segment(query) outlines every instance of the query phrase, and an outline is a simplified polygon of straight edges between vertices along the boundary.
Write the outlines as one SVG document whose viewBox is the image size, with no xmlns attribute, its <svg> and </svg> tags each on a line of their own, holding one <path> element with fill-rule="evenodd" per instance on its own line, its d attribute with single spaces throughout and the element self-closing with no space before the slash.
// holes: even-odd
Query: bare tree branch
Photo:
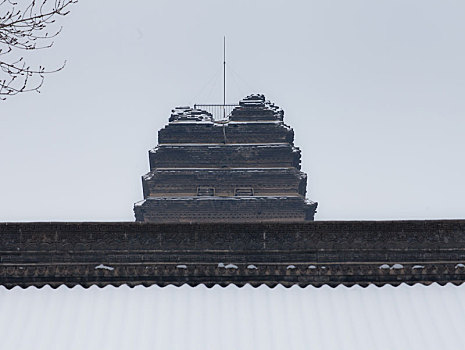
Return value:
<svg viewBox="0 0 465 350">
<path fill-rule="evenodd" d="M 54 43 L 52 39 L 61 33 L 62 27 L 57 27 L 55 23 L 57 17 L 67 15 L 69 6 L 78 0 L 0 0 L 0 99 L 4 100 L 8 96 L 15 95 L 22 92 L 33 91 L 38 92 L 43 83 L 45 75 L 62 70 L 66 62 L 58 68 L 47 70 L 44 66 L 33 67 L 26 63 L 24 56 L 21 51 L 25 51 L 50 48 Z"/>
</svg>

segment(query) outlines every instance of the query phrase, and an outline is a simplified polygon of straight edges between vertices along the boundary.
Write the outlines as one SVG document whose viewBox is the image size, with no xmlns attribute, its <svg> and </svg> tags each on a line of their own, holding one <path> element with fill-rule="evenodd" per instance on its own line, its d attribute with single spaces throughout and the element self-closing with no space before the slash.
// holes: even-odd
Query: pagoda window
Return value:
<svg viewBox="0 0 465 350">
<path fill-rule="evenodd" d="M 198 186 L 197 189 L 197 196 L 215 196 L 215 189 L 214 187 L 202 186 Z"/>
<path fill-rule="evenodd" d="M 252 187 L 243 187 L 239 188 L 236 188 L 235 191 L 235 196 L 252 196 L 254 195 L 254 191 Z"/>
</svg>

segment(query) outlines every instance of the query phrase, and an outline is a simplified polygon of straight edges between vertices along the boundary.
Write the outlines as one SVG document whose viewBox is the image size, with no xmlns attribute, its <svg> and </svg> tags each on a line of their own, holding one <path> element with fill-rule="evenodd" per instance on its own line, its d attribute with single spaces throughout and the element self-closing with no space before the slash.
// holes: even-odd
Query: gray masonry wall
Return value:
<svg viewBox="0 0 465 350">
<path fill-rule="evenodd" d="M 415 283 L 462 283 L 465 278 L 465 220 L 439 220 L 435 221 L 361 221 L 255 224 L 162 224 L 138 223 L 0 223 L 0 284 L 8 287 L 49 284 L 53 286 L 81 284 L 85 286 L 113 284 L 144 285 L 188 284 L 225 285 L 230 283 L 274 286 L 279 283 L 286 285 L 353 285 Z"/>
</svg>

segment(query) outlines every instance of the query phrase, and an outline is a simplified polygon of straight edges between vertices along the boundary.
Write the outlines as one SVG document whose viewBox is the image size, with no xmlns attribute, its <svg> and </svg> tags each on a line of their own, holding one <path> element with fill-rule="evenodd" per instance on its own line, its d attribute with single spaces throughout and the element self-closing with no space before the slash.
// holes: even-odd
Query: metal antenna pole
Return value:
<svg viewBox="0 0 465 350">
<path fill-rule="evenodd" d="M 224 35 L 223 46 L 223 96 L 223 122 L 225 122 L 226 120 L 226 39 Z M 226 134 L 225 124 L 223 123 L 223 128 L 224 144 L 226 144 L 227 143 Z"/>
<path fill-rule="evenodd" d="M 224 120 L 226 116 L 225 114 L 226 96 L 226 39 L 224 35 L 223 48 L 224 59 L 223 62 L 223 118 Z"/>
</svg>

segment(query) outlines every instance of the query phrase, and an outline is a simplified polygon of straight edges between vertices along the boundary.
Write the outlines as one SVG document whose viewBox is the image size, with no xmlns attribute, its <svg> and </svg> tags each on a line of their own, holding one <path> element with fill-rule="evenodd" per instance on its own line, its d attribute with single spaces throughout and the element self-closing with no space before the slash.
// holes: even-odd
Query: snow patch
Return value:
<svg viewBox="0 0 465 350">
<path fill-rule="evenodd" d="M 230 264 L 225 265 L 224 263 L 218 263 L 217 267 L 219 268 L 234 269 L 238 269 L 238 266 L 235 265 L 230 263 Z"/>
<path fill-rule="evenodd" d="M 101 265 L 95 266 L 95 269 L 103 269 L 111 271 L 115 270 L 114 269 L 113 267 L 104 265 L 105 264 L 99 264 Z"/>
<path fill-rule="evenodd" d="M 401 264 L 396 264 L 392 265 L 391 269 L 402 269 L 405 267 Z"/>
</svg>

